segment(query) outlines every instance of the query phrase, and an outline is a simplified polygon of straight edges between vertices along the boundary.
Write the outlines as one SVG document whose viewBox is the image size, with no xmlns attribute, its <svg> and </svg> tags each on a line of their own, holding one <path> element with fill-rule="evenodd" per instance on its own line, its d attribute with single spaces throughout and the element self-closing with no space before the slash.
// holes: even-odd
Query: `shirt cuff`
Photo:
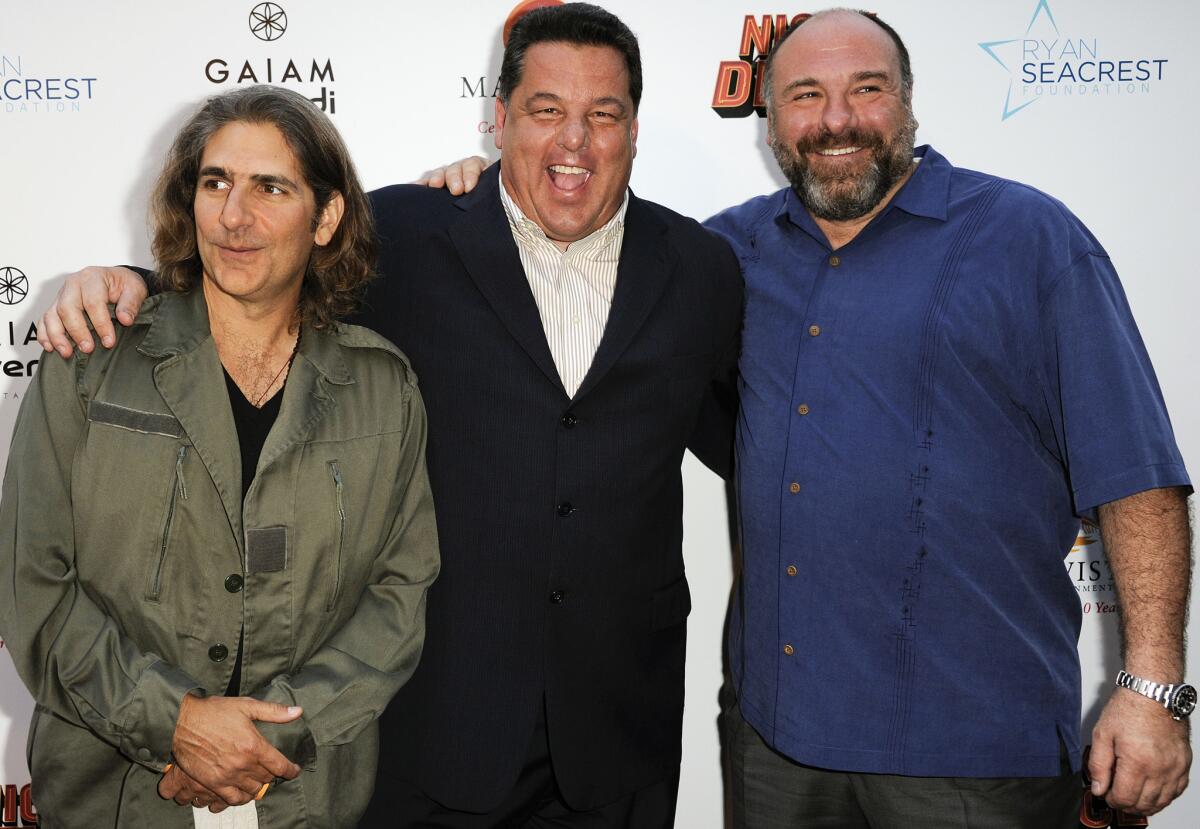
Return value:
<svg viewBox="0 0 1200 829">
<path fill-rule="evenodd" d="M 132 699 L 128 704 L 123 724 L 120 748 L 124 754 L 139 764 L 160 772 L 170 760 L 174 734 L 183 697 L 192 690 L 201 690 L 202 686 L 181 669 L 161 660 L 154 663 L 142 673 Z"/>
</svg>

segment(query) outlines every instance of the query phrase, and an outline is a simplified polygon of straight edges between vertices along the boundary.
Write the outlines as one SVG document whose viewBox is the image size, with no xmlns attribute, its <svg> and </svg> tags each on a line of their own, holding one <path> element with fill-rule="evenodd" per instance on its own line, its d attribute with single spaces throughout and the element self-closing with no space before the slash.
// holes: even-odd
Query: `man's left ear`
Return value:
<svg viewBox="0 0 1200 829">
<path fill-rule="evenodd" d="M 632 122 L 630 130 L 630 136 L 632 152 L 631 158 L 636 158 L 637 152 L 638 122 L 637 118 L 635 117 Z"/>
<path fill-rule="evenodd" d="M 341 193 L 335 191 L 328 200 L 319 217 L 314 235 L 314 241 L 317 246 L 325 246 L 331 240 L 339 225 L 344 212 L 344 199 Z"/>
</svg>

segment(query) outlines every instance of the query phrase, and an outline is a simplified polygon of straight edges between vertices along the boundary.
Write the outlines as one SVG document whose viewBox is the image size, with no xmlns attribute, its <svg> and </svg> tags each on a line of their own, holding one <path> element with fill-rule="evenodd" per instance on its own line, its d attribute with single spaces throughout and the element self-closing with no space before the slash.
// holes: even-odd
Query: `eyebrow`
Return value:
<svg viewBox="0 0 1200 829">
<path fill-rule="evenodd" d="M 854 84 L 869 80 L 875 80 L 885 82 L 890 82 L 891 78 L 890 74 L 882 70 L 866 70 L 855 73 L 851 76 L 851 80 Z M 786 94 L 796 88 L 814 86 L 820 86 L 820 84 L 814 77 L 807 77 L 790 82 L 783 88 L 783 93 Z"/>
<path fill-rule="evenodd" d="M 627 108 L 624 102 L 619 98 L 611 96 L 604 96 L 593 100 L 590 106 L 598 106 L 613 107 L 619 109 L 622 115 L 627 112 Z M 542 99 L 557 103 L 562 103 L 563 99 L 558 95 L 550 92 L 540 91 L 532 94 L 525 99 L 524 106 L 529 107 Z"/>
<path fill-rule="evenodd" d="M 249 179 L 260 184 L 277 185 L 294 190 L 300 190 L 299 186 L 288 177 L 278 174 L 252 174 Z M 224 168 L 217 166 L 206 166 L 199 171 L 198 177 L 205 177 L 209 176 L 228 179 L 233 177 Z"/>
</svg>

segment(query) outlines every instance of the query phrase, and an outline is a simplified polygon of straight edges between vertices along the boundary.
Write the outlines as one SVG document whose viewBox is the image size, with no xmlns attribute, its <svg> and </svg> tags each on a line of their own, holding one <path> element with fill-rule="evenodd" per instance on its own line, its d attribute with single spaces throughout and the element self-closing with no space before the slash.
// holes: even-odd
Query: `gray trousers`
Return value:
<svg viewBox="0 0 1200 829">
<path fill-rule="evenodd" d="M 1080 774 L 1068 772 L 1053 778 L 987 778 L 921 777 L 828 771 L 798 764 L 770 748 L 734 705 L 722 715 L 722 729 L 731 768 L 733 829 L 1078 829 L 1083 789 Z"/>
</svg>

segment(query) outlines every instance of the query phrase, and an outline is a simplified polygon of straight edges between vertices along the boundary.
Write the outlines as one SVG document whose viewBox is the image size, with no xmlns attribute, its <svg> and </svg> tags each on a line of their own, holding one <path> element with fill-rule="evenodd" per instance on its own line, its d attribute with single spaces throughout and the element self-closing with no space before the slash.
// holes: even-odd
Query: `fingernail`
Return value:
<svg viewBox="0 0 1200 829">
<path fill-rule="evenodd" d="M 289 706 L 287 710 L 289 715 L 294 715 L 299 714 L 302 710 L 302 708 L 298 706 Z"/>
<path fill-rule="evenodd" d="M 104 336 L 102 340 L 103 345 L 107 348 L 112 346 L 114 342 L 114 338 L 110 336 Z"/>
<path fill-rule="evenodd" d="M 91 351 L 93 345 L 91 341 L 86 339 L 79 342 L 79 347 L 85 351 Z"/>
<path fill-rule="evenodd" d="M 1093 782 L 1091 787 L 1091 791 L 1093 795 L 1098 796 L 1102 793 L 1102 788 L 1098 782 Z"/>
</svg>

